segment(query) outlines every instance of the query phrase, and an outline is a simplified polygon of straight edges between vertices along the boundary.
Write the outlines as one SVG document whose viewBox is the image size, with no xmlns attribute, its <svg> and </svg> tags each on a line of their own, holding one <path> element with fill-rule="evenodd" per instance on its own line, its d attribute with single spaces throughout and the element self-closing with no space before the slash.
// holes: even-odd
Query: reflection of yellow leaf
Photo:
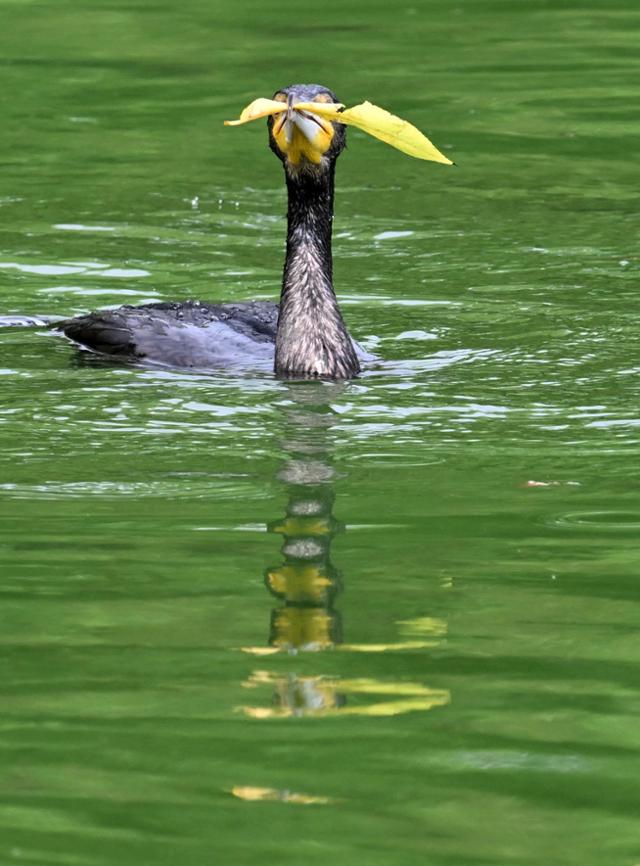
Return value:
<svg viewBox="0 0 640 866">
<path fill-rule="evenodd" d="M 297 649 L 314 650 L 330 648 L 341 652 L 360 653 L 375 653 L 400 652 L 404 650 L 427 649 L 438 646 L 441 641 L 433 640 L 407 640 L 396 643 L 367 643 L 315 644 L 297 647 Z M 280 652 L 289 652 L 290 646 L 242 646 L 239 651 L 256 656 L 270 656 Z"/>
<path fill-rule="evenodd" d="M 386 644 L 375 644 L 371 643 L 359 644 L 350 644 L 316 643 L 298 646 L 297 649 L 313 650 L 326 649 L 330 648 L 335 651 L 362 653 L 372 653 L 393 652 L 431 648 L 438 646 L 440 642 L 436 640 L 426 641 L 413 640 Z M 266 656 L 289 651 L 291 647 L 287 646 L 255 647 L 241 647 L 240 651 L 257 656 Z"/>
<path fill-rule="evenodd" d="M 410 123 L 367 101 L 366 101 L 351 108 L 342 110 L 343 106 L 339 104 L 310 102 L 295 104 L 295 110 L 315 113 L 318 116 L 349 126 L 354 126 L 413 157 L 452 166 L 452 161 L 439 151 L 426 136 Z M 263 117 L 280 113 L 288 109 L 285 103 L 259 97 L 243 110 L 238 121 L 225 121 L 225 125 L 239 125 Z"/>
<path fill-rule="evenodd" d="M 367 678 L 347 680 L 327 677 L 284 677 L 264 671 L 255 671 L 243 685 L 247 688 L 270 684 L 275 690 L 275 705 L 268 707 L 246 706 L 239 708 L 248 717 L 261 720 L 286 718 L 294 716 L 320 717 L 350 715 L 373 716 L 391 716 L 417 711 L 425 711 L 450 703 L 451 695 L 447 689 L 434 689 L 419 683 L 403 682 L 396 683 Z M 345 706 L 343 702 L 345 695 L 381 695 L 393 699 Z"/>
<path fill-rule="evenodd" d="M 431 695 L 436 693 L 436 691 L 421 684 L 402 682 L 396 683 L 388 682 L 367 678 L 360 678 L 352 680 L 339 680 L 339 686 L 342 691 L 356 693 L 370 693 L 384 695 Z"/>
<path fill-rule="evenodd" d="M 292 714 L 290 710 L 275 710 L 271 708 L 245 706 L 235 709 L 240 710 L 246 715 L 251 718 L 260 719 L 283 718 L 291 715 Z"/>
<path fill-rule="evenodd" d="M 272 655 L 277 653 L 281 651 L 279 647 L 241 647 L 240 650 L 245 653 L 254 655 L 259 656 L 263 656 Z"/>
<path fill-rule="evenodd" d="M 352 715 L 377 717 L 384 716 L 394 716 L 419 711 L 427 711 L 450 703 L 450 693 L 446 690 L 439 691 L 434 690 L 429 696 L 421 697 L 409 697 L 402 699 L 355 706 L 345 706 L 319 710 L 309 709 L 295 715 L 319 717 Z M 288 718 L 295 714 L 289 709 L 281 709 L 250 707 L 246 706 L 241 709 L 248 717 L 260 720 Z"/>
<path fill-rule="evenodd" d="M 235 708 L 251 718 L 261 719 L 308 715 L 320 715 L 340 705 L 342 696 L 336 689 L 340 681 L 334 678 L 320 676 L 312 677 L 299 677 L 294 675 L 285 677 L 264 671 L 254 671 L 249 678 L 242 683 L 243 688 L 254 688 L 269 684 L 274 690 L 272 707 L 243 706 Z"/>
<path fill-rule="evenodd" d="M 428 698 L 410 698 L 403 700 L 375 703 L 366 706 L 344 707 L 334 714 L 344 715 L 387 716 L 399 715 L 415 711 L 426 711 L 436 707 L 445 705 L 450 702 L 450 693 L 444 689 L 441 693 L 434 693 Z"/>
<path fill-rule="evenodd" d="M 245 786 L 234 786 L 230 792 L 233 796 L 246 801 L 275 801 L 305 805 L 320 804 L 327 804 L 331 802 L 330 798 L 263 787 Z"/>
<path fill-rule="evenodd" d="M 352 652 L 374 653 L 392 651 L 413 650 L 434 647 L 438 645 L 438 641 L 406 641 L 390 644 L 341 644 L 335 647 L 336 650 Z"/>
</svg>

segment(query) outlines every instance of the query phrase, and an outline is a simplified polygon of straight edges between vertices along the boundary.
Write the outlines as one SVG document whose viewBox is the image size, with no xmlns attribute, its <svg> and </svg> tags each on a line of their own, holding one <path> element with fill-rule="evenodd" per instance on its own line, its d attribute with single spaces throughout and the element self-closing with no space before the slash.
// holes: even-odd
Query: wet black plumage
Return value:
<svg viewBox="0 0 640 866">
<path fill-rule="evenodd" d="M 278 305 L 272 302 L 261 301 L 218 304 L 195 301 L 157 303 L 135 306 L 126 305 L 113 310 L 100 311 L 77 317 L 55 325 L 74 341 L 102 354 L 124 357 L 177 367 L 204 369 L 231 366 L 272 366 L 278 317 Z"/>
</svg>

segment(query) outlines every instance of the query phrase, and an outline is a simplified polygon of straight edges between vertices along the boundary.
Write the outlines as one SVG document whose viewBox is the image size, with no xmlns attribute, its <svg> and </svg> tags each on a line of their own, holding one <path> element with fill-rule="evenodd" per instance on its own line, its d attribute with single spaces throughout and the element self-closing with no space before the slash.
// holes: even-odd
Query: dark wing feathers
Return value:
<svg viewBox="0 0 640 866">
<path fill-rule="evenodd" d="M 279 306 L 271 302 L 257 301 L 244 303 L 206 304 L 195 301 L 177 303 L 159 303 L 137 306 L 125 306 L 112 310 L 100 311 L 57 323 L 55 327 L 76 343 L 102 354 L 143 359 L 172 366 L 197 367 L 218 366 L 256 361 L 272 363 Z"/>
</svg>

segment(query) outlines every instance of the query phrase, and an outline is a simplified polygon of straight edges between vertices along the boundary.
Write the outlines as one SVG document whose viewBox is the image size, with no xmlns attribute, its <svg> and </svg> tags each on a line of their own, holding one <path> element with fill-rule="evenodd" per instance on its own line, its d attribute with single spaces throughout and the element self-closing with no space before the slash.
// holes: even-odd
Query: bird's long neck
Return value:
<svg viewBox="0 0 640 866">
<path fill-rule="evenodd" d="M 322 172 L 301 171 L 295 175 L 286 170 L 288 197 L 288 223 L 287 242 L 276 344 L 275 373 L 287 377 L 349 378 L 359 372 L 359 363 L 338 306 L 332 283 L 332 260 L 331 243 L 334 185 L 334 163 Z"/>
</svg>

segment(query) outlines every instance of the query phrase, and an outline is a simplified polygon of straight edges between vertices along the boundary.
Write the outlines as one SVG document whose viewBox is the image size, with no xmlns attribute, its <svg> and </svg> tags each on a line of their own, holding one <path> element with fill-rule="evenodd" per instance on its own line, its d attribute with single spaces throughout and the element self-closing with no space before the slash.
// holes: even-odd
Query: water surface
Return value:
<svg viewBox="0 0 640 866">
<path fill-rule="evenodd" d="M 638 864 L 638 539 L 640 530 L 636 152 L 640 16 L 634 3 L 469 2 L 404 5 L 332 1 L 311 14 L 290 4 L 22 2 L 0 2 L 3 134 L 0 140 L 0 305 L 2 314 L 59 315 L 154 299 L 276 298 L 282 261 L 285 201 L 280 166 L 268 150 L 262 125 L 229 131 L 220 123 L 253 98 L 295 81 L 320 80 L 349 104 L 369 98 L 413 120 L 458 164 L 452 169 L 412 161 L 353 130 L 339 164 L 335 248 L 336 283 L 351 331 L 381 358 L 351 384 L 282 383 L 268 376 L 198 375 L 93 362 L 43 330 L 0 331 L 0 510 L 2 709 L 0 717 L 0 862 L 35 864 L 361 864 L 365 866 L 506 866 Z"/>
</svg>

